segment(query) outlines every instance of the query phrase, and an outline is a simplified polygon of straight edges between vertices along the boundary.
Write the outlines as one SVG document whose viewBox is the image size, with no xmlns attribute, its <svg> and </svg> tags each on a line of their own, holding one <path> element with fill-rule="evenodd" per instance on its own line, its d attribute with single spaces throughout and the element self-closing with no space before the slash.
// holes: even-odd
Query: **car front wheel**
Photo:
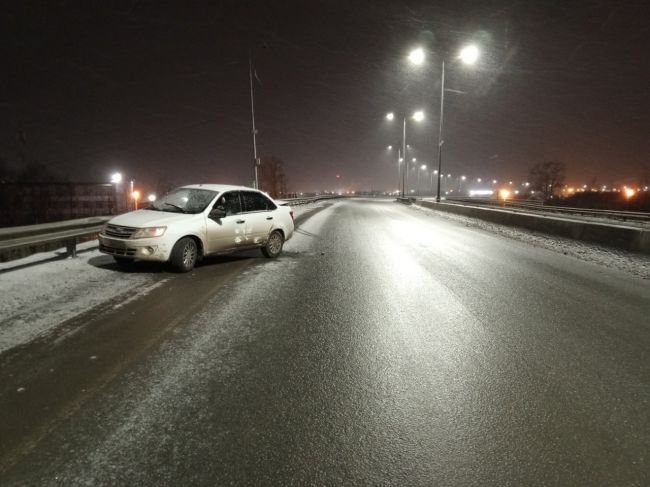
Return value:
<svg viewBox="0 0 650 487">
<path fill-rule="evenodd" d="M 281 232 L 276 230 L 271 233 L 265 245 L 261 249 L 264 256 L 268 258 L 275 258 L 281 253 L 284 241 L 283 236 Z"/>
<path fill-rule="evenodd" d="M 198 249 L 196 243 L 192 238 L 187 237 L 179 240 L 174 246 L 171 253 L 170 260 L 172 269 L 178 272 L 188 272 L 192 270 L 197 260 Z"/>
</svg>

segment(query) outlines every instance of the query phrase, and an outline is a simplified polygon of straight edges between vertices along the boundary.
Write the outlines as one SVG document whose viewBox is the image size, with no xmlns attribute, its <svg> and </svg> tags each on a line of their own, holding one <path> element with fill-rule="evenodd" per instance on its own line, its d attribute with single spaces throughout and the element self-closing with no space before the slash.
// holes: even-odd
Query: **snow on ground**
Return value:
<svg viewBox="0 0 650 487">
<path fill-rule="evenodd" d="M 79 255 L 75 258 L 65 258 L 65 249 L 35 254 L 24 258 L 0 264 L 0 353 L 55 331 L 62 323 L 95 307 L 114 300 L 113 308 L 117 308 L 149 292 L 167 281 L 146 272 L 121 272 L 114 266 L 112 257 L 99 253 L 97 240 L 77 245 Z M 332 202 L 322 201 L 293 207 L 295 217 L 308 214 Z M 289 251 L 294 240 L 297 248 L 303 248 L 298 242 L 302 239 L 294 237 L 287 245 Z"/>
<path fill-rule="evenodd" d="M 96 240 L 78 245 L 78 256 L 74 258 L 62 258 L 66 249 L 36 254 L 22 259 L 0 263 L 0 353 L 53 331 L 63 322 L 110 300 L 120 297 L 127 299 L 134 294 L 141 294 L 160 284 L 160 279 L 149 273 L 121 273 L 114 267 L 112 257 L 99 253 Z"/>
<path fill-rule="evenodd" d="M 415 205 L 411 208 L 471 227 L 478 228 L 539 247 L 564 254 L 585 261 L 620 270 L 640 277 L 644 279 L 650 279 L 650 256 L 642 254 L 602 246 L 597 244 L 579 241 L 556 236 L 537 233 L 524 229 L 507 226 L 484 221 L 479 219 L 431 209 Z"/>
</svg>

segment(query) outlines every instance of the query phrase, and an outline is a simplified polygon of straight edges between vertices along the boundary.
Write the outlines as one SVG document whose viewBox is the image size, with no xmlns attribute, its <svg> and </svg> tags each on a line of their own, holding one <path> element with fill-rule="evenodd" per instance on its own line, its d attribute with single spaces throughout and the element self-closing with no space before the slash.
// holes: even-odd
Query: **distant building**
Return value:
<svg viewBox="0 0 650 487">
<path fill-rule="evenodd" d="M 43 223 L 95 216 L 104 216 L 118 213 L 115 185 L 110 184 L 98 183 L 5 183 L 0 185 L 0 227 L 7 227 Z"/>
</svg>

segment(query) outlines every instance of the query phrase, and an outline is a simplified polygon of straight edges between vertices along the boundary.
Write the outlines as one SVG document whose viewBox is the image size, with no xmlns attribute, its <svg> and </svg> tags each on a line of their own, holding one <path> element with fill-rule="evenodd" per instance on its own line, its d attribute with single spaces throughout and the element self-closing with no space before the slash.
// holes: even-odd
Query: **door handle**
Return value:
<svg viewBox="0 0 650 487">
<path fill-rule="evenodd" d="M 267 217 L 266 216 L 266 220 L 271 220 L 274 218 L 271 216 Z"/>
<path fill-rule="evenodd" d="M 237 224 L 241 224 L 245 223 L 245 220 L 240 220 L 236 221 Z"/>
</svg>

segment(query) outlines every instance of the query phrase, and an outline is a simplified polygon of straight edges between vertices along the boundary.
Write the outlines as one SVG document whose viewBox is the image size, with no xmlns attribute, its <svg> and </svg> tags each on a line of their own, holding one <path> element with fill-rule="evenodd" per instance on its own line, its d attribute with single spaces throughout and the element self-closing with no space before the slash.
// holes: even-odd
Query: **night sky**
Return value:
<svg viewBox="0 0 650 487">
<path fill-rule="evenodd" d="M 423 108 L 427 122 L 409 125 L 408 139 L 419 162 L 432 163 L 437 140 L 441 60 L 448 62 L 447 87 L 465 93 L 446 93 L 444 172 L 485 178 L 524 180 L 532 163 L 553 159 L 567 163 L 569 183 L 611 184 L 650 176 L 650 4 L 645 1 L 465 1 L 415 2 L 357 1 L 105 2 L 3 2 L 1 24 L 0 156 L 18 169 L 21 131 L 25 136 L 27 154 L 64 178 L 76 181 L 106 181 L 117 170 L 146 190 L 164 181 L 174 185 L 198 182 L 251 183 L 252 155 L 247 54 L 251 48 L 259 81 L 255 81 L 259 152 L 285 160 L 290 191 L 396 189 L 396 158 L 385 147 L 401 143 L 401 123 L 385 121 L 385 112 L 408 113 Z M 476 42 L 483 55 L 474 67 L 463 66 L 455 60 L 460 47 Z M 415 68 L 405 61 L 409 50 L 420 44 L 428 50 L 426 65 Z"/>
</svg>

